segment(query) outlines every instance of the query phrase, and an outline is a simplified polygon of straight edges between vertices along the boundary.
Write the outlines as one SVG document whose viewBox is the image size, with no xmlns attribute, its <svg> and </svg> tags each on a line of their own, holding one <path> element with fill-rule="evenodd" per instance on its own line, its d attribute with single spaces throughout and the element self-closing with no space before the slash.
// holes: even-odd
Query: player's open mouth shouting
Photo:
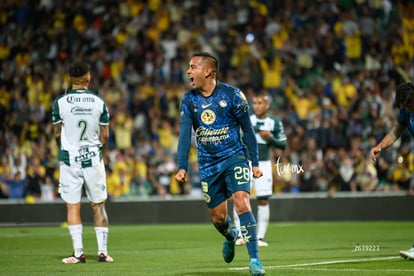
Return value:
<svg viewBox="0 0 414 276">
<path fill-rule="evenodd" d="M 194 77 L 189 76 L 189 78 L 191 86 L 195 87 L 194 86 Z"/>
</svg>

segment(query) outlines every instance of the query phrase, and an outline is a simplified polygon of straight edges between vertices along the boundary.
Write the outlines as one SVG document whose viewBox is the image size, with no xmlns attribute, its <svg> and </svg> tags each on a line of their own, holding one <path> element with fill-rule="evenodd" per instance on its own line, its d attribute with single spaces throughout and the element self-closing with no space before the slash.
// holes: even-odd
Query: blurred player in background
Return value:
<svg viewBox="0 0 414 276">
<path fill-rule="evenodd" d="M 265 271 L 259 258 L 256 229 L 256 221 L 250 205 L 250 184 L 251 170 L 254 178 L 262 177 L 262 172 L 258 165 L 258 150 L 257 143 L 249 116 L 249 109 L 247 100 L 243 93 L 237 88 L 216 80 L 218 65 L 217 59 L 209 53 L 202 52 L 193 54 L 187 72 L 193 89 L 187 92 L 182 99 L 180 117 L 180 132 L 178 148 L 178 171 L 175 177 L 177 181 L 182 182 L 186 181 L 188 168 L 188 155 L 190 147 L 191 130 L 194 129 L 197 149 L 201 186 L 214 226 L 225 238 L 222 251 L 225 262 L 230 263 L 235 255 L 235 242 L 238 236 L 237 229 L 232 225 L 231 218 L 228 214 L 227 200 L 232 196 L 241 226 L 244 230 L 247 250 L 250 258 L 250 271 L 252 275 L 264 275 Z M 253 169 L 250 169 L 247 157 L 246 146 L 250 154 Z M 245 138 L 246 147 L 242 141 L 242 131 Z"/>
<path fill-rule="evenodd" d="M 400 110 L 399 114 L 397 118 L 397 124 L 376 146 L 371 149 L 370 154 L 370 159 L 375 163 L 377 159 L 377 155 L 381 153 L 381 151 L 390 147 L 398 140 L 406 129 L 408 129 L 411 135 L 414 136 L 414 86 L 411 82 L 400 83 L 396 90 L 395 104 Z M 414 245 L 408 250 L 399 252 L 399 255 L 405 259 L 414 260 Z M 414 187 L 408 187 L 409 191 Z"/>
<path fill-rule="evenodd" d="M 83 187 L 89 200 L 94 216 L 94 223 L 98 247 L 98 262 L 114 262 L 107 252 L 108 230 L 108 220 L 105 208 L 105 202 L 107 198 L 106 175 L 103 159 L 103 152 L 109 136 L 109 114 L 108 109 L 104 101 L 88 89 L 91 79 L 88 63 L 76 62 L 69 67 L 69 88 L 66 93 L 58 97 L 53 104 L 52 117 L 55 138 L 59 147 L 60 174 L 59 185 L 59 192 L 61 197 L 67 204 L 67 221 L 73 247 L 73 255 L 62 260 L 62 262 L 68 264 L 85 263 L 86 259 L 83 250 L 83 242 L 82 237 L 83 229 L 81 217 L 81 199 Z"/>
<path fill-rule="evenodd" d="M 273 193 L 273 174 L 271 156 L 271 149 L 275 148 L 283 150 L 286 148 L 286 136 L 282 122 L 275 118 L 270 117 L 267 113 L 270 107 L 271 101 L 270 97 L 266 94 L 262 93 L 257 95 L 253 99 L 253 109 L 254 113 L 250 117 L 255 133 L 258 144 L 259 160 L 259 166 L 263 173 L 263 177 L 256 179 L 252 179 L 251 185 L 254 189 L 257 201 L 257 237 L 259 246 L 268 246 L 268 244 L 265 240 L 265 236 L 267 231 L 270 215 L 269 199 Z M 240 231 L 238 240 L 236 241 L 236 245 L 245 245 L 244 234 Z M 236 214 L 234 214 L 234 219 L 236 227 L 240 229 L 240 223 Z"/>
</svg>

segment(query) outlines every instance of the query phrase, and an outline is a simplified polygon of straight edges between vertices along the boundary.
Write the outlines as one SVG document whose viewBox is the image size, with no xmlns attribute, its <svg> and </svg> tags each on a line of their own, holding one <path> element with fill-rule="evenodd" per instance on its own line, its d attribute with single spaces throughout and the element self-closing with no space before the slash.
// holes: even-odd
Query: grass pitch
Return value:
<svg viewBox="0 0 414 276">
<path fill-rule="evenodd" d="M 114 263 L 98 263 L 95 232 L 92 225 L 84 225 L 84 249 L 87 260 L 85 264 L 68 265 L 61 263 L 61 259 L 70 255 L 72 251 L 68 229 L 57 226 L 34 226 L 0 227 L 0 275 L 162 275 L 249 275 L 247 251 L 243 245 L 236 248 L 236 258 L 229 265 L 222 260 L 221 251 L 223 239 L 211 224 L 179 224 L 177 225 L 110 225 L 108 252 L 115 259 Z M 410 222 L 309 222 L 305 223 L 271 223 L 268 230 L 267 239 L 270 247 L 259 247 L 259 253 L 268 275 L 414 275 L 414 261 L 404 260 L 398 256 L 399 250 L 408 249 L 414 241 L 414 223 Z"/>
</svg>

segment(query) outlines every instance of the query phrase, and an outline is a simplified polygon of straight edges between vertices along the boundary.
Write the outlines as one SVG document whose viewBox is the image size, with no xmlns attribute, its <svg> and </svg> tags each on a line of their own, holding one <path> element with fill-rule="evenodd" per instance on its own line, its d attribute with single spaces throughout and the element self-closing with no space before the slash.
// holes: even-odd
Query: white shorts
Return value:
<svg viewBox="0 0 414 276">
<path fill-rule="evenodd" d="M 259 178 L 252 178 L 252 186 L 254 189 L 256 197 L 271 196 L 273 193 L 273 177 L 272 164 L 270 160 L 266 161 L 259 161 L 259 167 L 262 171 L 263 172 L 263 176 Z"/>
<path fill-rule="evenodd" d="M 95 203 L 99 203 L 104 202 L 107 198 L 106 175 L 104 163 L 103 160 L 93 166 L 84 168 L 77 166 L 69 166 L 62 162 L 60 162 L 60 168 L 59 191 L 61 197 L 66 203 L 75 204 L 81 202 L 82 188 L 84 185 L 86 195 L 89 201 Z"/>
</svg>

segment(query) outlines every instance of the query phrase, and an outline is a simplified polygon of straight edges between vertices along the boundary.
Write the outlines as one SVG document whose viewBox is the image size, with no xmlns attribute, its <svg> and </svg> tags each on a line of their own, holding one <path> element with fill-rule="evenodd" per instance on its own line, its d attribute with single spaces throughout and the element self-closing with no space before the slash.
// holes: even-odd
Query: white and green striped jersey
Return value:
<svg viewBox="0 0 414 276">
<path fill-rule="evenodd" d="M 79 162 L 91 159 L 89 152 L 99 152 L 100 147 L 102 146 L 99 137 L 100 129 L 100 125 L 109 125 L 109 114 L 107 106 L 101 97 L 86 89 L 79 89 L 75 90 L 71 90 L 57 98 L 53 104 L 52 113 L 52 120 L 53 124 L 62 124 L 61 139 L 61 153 L 65 151 L 64 155 L 60 154 L 60 161 Z M 68 160 L 61 160 L 63 159 L 70 159 Z"/>
<path fill-rule="evenodd" d="M 287 140 L 283 125 L 281 121 L 275 118 L 269 117 L 269 116 L 263 119 L 260 119 L 254 114 L 250 116 L 251 123 L 255 131 L 256 140 L 258 144 L 259 158 L 260 161 L 269 160 L 270 158 L 270 147 L 284 148 Z M 268 140 L 263 139 L 258 132 L 259 130 L 270 131 L 273 136 Z"/>
</svg>

